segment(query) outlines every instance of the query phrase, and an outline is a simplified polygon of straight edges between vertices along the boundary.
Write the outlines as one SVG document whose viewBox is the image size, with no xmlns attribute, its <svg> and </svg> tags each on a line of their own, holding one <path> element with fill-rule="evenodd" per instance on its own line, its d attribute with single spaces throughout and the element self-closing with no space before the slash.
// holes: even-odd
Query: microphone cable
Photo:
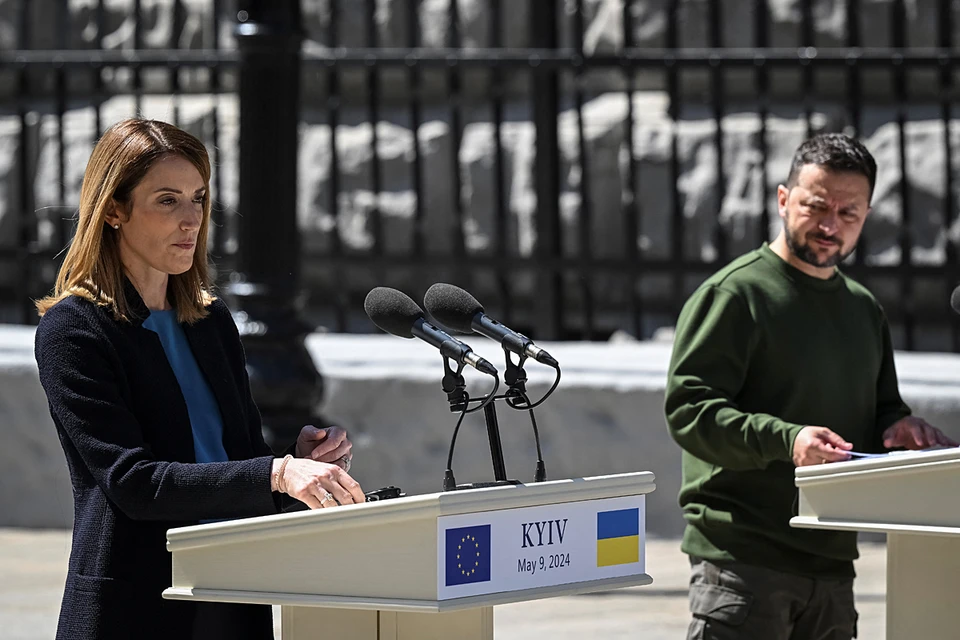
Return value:
<svg viewBox="0 0 960 640">
<path fill-rule="evenodd" d="M 499 376 L 494 376 L 495 382 L 493 389 L 487 395 L 474 399 L 470 399 L 468 394 L 465 391 L 466 397 L 465 404 L 472 402 L 481 402 L 478 406 L 468 410 L 465 410 L 465 413 L 473 413 L 482 409 L 491 402 L 496 399 L 496 393 L 500 384 Z"/>
<path fill-rule="evenodd" d="M 558 386 L 561 378 L 561 371 L 559 366 L 555 367 L 556 374 L 555 381 L 546 393 L 535 403 L 531 404 L 529 399 L 525 393 L 520 396 L 525 400 L 526 404 L 522 405 L 516 402 L 517 396 L 504 396 L 508 405 L 512 408 L 519 410 L 531 410 L 539 406 L 549 398 Z"/>
<path fill-rule="evenodd" d="M 535 475 L 535 482 L 542 482 L 546 480 L 546 472 L 542 454 L 538 428 L 533 408 L 534 404 L 527 409 L 529 414 L 535 439 L 537 454 L 537 465 Z M 524 399 L 528 406 L 531 402 L 525 392 L 519 391 L 515 391 L 519 396 Z M 508 398 L 507 404 L 516 409 L 518 407 L 510 403 Z M 545 396 L 540 402 L 542 402 Z"/>
<path fill-rule="evenodd" d="M 457 436 L 466 414 L 475 412 L 482 409 L 488 404 L 498 398 L 496 394 L 500 384 L 499 376 L 496 375 L 494 388 L 482 398 L 471 399 L 468 392 L 463 391 L 462 408 L 453 433 L 448 453 L 447 463 L 443 481 L 443 490 L 446 491 L 456 490 L 457 487 L 455 478 L 452 468 L 452 463 Z M 470 402 L 480 402 L 480 404 L 472 409 L 468 409 Z"/>
<path fill-rule="evenodd" d="M 468 411 L 467 406 L 470 401 L 469 395 L 464 392 L 466 397 L 452 436 L 448 454 L 447 463 L 443 481 L 443 491 L 455 491 L 457 487 L 452 468 L 452 463 L 456 439 L 463 420 Z"/>
<path fill-rule="evenodd" d="M 543 459 L 538 427 L 534 410 L 549 398 L 559 385 L 561 374 L 559 365 L 553 366 L 557 374 L 552 385 L 544 395 L 535 404 L 531 401 L 525 390 L 526 375 L 522 367 L 527 357 L 521 356 L 515 365 L 507 352 L 508 372 L 505 376 L 509 387 L 507 392 L 501 398 L 505 400 L 508 406 L 519 411 L 526 410 L 530 417 L 537 453 L 537 463 L 535 475 L 535 482 L 542 482 L 546 480 L 545 464 Z"/>
</svg>

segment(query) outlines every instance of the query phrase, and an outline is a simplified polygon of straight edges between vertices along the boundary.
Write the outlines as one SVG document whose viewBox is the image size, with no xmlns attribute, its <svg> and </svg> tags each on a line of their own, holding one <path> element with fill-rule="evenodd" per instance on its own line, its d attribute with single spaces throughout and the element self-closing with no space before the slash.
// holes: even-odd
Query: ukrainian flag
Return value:
<svg viewBox="0 0 960 640">
<path fill-rule="evenodd" d="M 639 562 L 639 508 L 632 508 L 612 511 L 598 512 L 597 517 L 597 566 L 602 567 Z"/>
</svg>

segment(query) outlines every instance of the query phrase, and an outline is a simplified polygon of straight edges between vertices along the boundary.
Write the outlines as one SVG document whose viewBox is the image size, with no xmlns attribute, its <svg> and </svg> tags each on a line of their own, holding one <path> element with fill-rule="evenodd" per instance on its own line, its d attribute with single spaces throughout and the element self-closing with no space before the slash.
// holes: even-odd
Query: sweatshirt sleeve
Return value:
<svg viewBox="0 0 960 640">
<path fill-rule="evenodd" d="M 107 497 L 129 517 L 136 520 L 189 520 L 234 518 L 277 513 L 270 486 L 270 475 L 273 456 L 264 451 L 262 456 L 240 461 L 205 463 L 170 462 L 156 459 L 143 437 L 140 425 L 121 395 L 119 362 L 109 343 L 79 311 L 61 303 L 47 312 L 37 329 L 35 347 L 41 383 L 46 393 L 52 415 L 60 427 L 64 445 L 75 448 L 91 476 Z"/>
<path fill-rule="evenodd" d="M 665 411 L 669 433 L 683 449 L 700 459 L 731 470 L 761 469 L 774 461 L 791 461 L 793 442 L 803 426 L 786 422 L 770 414 L 744 412 L 738 407 L 737 400 L 745 380 L 756 341 L 754 321 L 744 302 L 734 294 L 715 286 L 701 287 L 686 303 L 678 319 L 665 396 Z"/>
<path fill-rule="evenodd" d="M 894 352 L 888 322 L 884 313 L 881 323 L 882 359 L 877 381 L 877 400 L 876 427 L 874 437 L 874 451 L 879 452 L 884 450 L 882 443 L 882 435 L 885 430 L 899 420 L 911 414 L 911 410 L 902 399 L 899 392 L 898 381 L 894 359 Z"/>
</svg>

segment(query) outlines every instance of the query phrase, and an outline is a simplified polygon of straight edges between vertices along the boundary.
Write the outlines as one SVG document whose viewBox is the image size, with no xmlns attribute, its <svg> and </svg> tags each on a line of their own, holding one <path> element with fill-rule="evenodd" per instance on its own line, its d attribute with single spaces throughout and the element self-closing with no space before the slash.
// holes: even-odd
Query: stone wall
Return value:
<svg viewBox="0 0 960 640">
<path fill-rule="evenodd" d="M 683 526 L 676 500 L 680 481 L 680 451 L 667 433 L 663 413 L 663 396 L 670 342 L 542 343 L 561 363 L 564 373 L 557 392 L 536 411 L 546 469 L 550 480 L 646 470 L 656 473 L 657 489 L 648 499 L 647 531 L 654 536 L 678 536 Z M 353 474 L 366 490 L 394 484 L 411 495 L 440 491 L 449 444 L 457 416 L 450 412 L 440 385 L 442 369 L 437 351 L 420 342 L 385 336 L 314 334 L 307 339 L 308 348 L 326 379 L 322 412 L 349 430 L 356 447 Z M 33 329 L 0 325 L 0 472 L 0 526 L 65 527 L 73 520 L 69 476 L 38 378 L 32 352 Z M 902 395 L 916 412 L 960 440 L 960 355 L 896 353 Z M 497 404 L 507 475 L 527 483 L 533 480 L 536 462 L 534 441 L 528 416 Z M 459 483 L 493 480 L 493 474 L 483 418 L 475 413 L 466 418 L 458 436 L 453 468 Z M 530 377 L 530 398 L 538 399 L 553 380 L 551 370 L 532 362 L 526 369 Z M 466 371 L 468 391 L 477 396 L 488 390 L 488 378 Z M 502 369 L 495 355 L 497 346 L 478 337 L 470 345 Z"/>
</svg>

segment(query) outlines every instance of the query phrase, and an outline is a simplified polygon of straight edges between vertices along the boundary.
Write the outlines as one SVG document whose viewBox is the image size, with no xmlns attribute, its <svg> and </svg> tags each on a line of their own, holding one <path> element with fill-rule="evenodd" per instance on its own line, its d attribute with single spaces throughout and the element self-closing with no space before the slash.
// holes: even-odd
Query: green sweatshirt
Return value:
<svg viewBox="0 0 960 640">
<path fill-rule="evenodd" d="M 888 324 L 880 304 L 866 289 L 838 271 L 829 281 L 814 278 L 787 264 L 766 245 L 739 258 L 705 281 L 685 304 L 678 321 L 666 388 L 665 411 L 670 434 L 683 449 L 682 482 L 679 500 L 687 524 L 682 543 L 683 552 L 711 560 L 735 560 L 795 574 L 822 577 L 853 577 L 853 561 L 857 556 L 856 533 L 794 528 L 788 522 L 796 513 L 797 492 L 794 483 L 793 442 L 803 426 L 826 426 L 841 435 L 859 451 L 882 451 L 881 432 L 910 412 L 899 395 Z"/>
</svg>

